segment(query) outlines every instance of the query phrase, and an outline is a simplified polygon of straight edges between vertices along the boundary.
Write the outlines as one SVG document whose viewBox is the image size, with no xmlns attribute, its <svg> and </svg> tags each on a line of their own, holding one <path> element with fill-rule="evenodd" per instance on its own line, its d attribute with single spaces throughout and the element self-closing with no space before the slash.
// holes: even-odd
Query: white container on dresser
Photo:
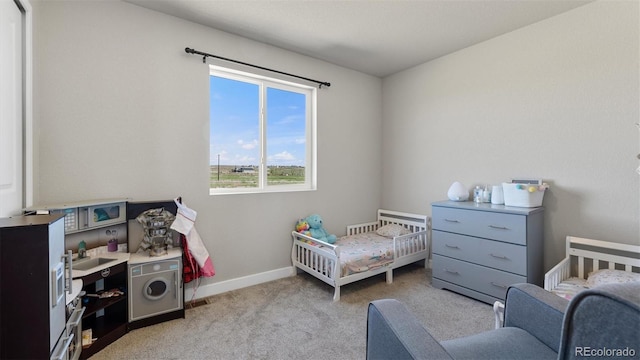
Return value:
<svg viewBox="0 0 640 360">
<path fill-rule="evenodd" d="M 491 304 L 497 300 L 504 300 L 507 288 L 510 284 L 527 282 L 541 286 L 543 281 L 543 217 L 544 211 L 543 207 L 529 208 L 510 207 L 485 203 L 443 201 L 432 203 L 432 283 L 434 287 L 453 291 Z"/>
</svg>

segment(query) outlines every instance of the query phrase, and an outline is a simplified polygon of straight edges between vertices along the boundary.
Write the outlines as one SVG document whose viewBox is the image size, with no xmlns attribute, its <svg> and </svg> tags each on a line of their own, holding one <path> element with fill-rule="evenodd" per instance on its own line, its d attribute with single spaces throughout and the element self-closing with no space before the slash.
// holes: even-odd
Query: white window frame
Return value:
<svg viewBox="0 0 640 360">
<path fill-rule="evenodd" d="M 209 195 L 215 195 L 261 193 L 305 191 L 312 191 L 317 190 L 317 88 L 310 86 L 228 68 L 210 64 L 209 76 L 215 76 L 258 85 L 259 89 L 260 116 L 259 127 L 261 148 L 258 181 L 258 187 L 234 188 L 209 188 Z M 305 148 L 305 182 L 301 184 L 279 185 L 268 185 L 267 172 L 268 172 L 266 150 L 267 152 L 266 111 L 264 105 L 266 101 L 266 87 L 274 88 L 307 94 L 306 99 Z M 210 167 L 211 160 L 209 157 L 208 162 Z M 209 169 L 209 184 L 211 173 Z M 211 126 L 211 119 L 208 124 Z"/>
</svg>

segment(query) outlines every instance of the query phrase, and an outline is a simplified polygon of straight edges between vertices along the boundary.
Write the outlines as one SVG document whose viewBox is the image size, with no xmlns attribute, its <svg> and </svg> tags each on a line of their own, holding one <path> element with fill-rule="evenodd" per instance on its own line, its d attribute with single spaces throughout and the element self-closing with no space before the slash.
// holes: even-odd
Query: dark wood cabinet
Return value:
<svg viewBox="0 0 640 360">
<path fill-rule="evenodd" d="M 85 309 L 82 322 L 83 329 L 92 329 L 92 338 L 96 339 L 91 345 L 82 347 L 81 359 L 85 359 L 93 355 L 122 336 L 127 333 L 128 312 L 127 303 L 127 263 L 124 262 L 80 278 L 84 283 L 83 290 L 86 294 L 83 298 L 83 305 Z M 102 298 L 90 296 L 115 289 L 124 293 L 118 296 Z"/>
</svg>

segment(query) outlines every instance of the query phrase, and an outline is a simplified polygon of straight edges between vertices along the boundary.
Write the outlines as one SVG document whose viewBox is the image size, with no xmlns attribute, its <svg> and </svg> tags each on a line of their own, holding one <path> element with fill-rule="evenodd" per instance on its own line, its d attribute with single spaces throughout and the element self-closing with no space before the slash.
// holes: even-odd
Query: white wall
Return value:
<svg viewBox="0 0 640 360">
<path fill-rule="evenodd" d="M 289 267 L 290 231 L 295 219 L 316 212 L 322 214 L 330 231 L 343 234 L 345 224 L 371 220 L 379 206 L 431 214 L 429 203 L 446 198 L 446 190 L 454 180 L 471 187 L 477 184 L 495 184 L 515 176 L 540 176 L 552 185 L 545 197 L 545 265 L 548 269 L 564 255 L 564 238 L 567 234 L 638 244 L 640 180 L 633 170 L 637 167 L 639 106 L 638 11 L 637 2 L 597 2 L 463 50 L 382 80 L 121 2 L 34 1 L 34 40 L 35 204 L 124 196 L 137 200 L 165 199 L 180 195 L 199 215 L 197 227 L 213 257 L 218 275 L 203 282 L 202 287 Z M 184 53 L 185 46 L 331 82 L 333 86 L 319 90 L 319 190 L 314 192 L 225 196 L 208 196 L 208 70 L 199 57 Z"/>
<path fill-rule="evenodd" d="M 180 194 L 187 205 L 198 211 L 197 228 L 212 256 L 218 275 L 204 280 L 201 286 L 290 267 L 291 231 L 296 220 L 312 213 L 322 214 L 328 231 L 343 235 L 347 224 L 373 220 L 381 201 L 381 80 L 377 78 L 118 1 L 35 1 L 34 5 L 35 47 L 35 118 L 37 132 L 37 204 L 101 198 L 128 197 L 134 200 L 172 199 Z M 333 86 L 320 89 L 318 94 L 318 191 L 308 192 L 208 196 L 208 110 L 208 69 L 200 57 L 184 53 L 186 47 L 330 82 Z"/>
<path fill-rule="evenodd" d="M 637 166 L 639 106 L 639 18 L 638 1 L 607 1 L 592 3 L 383 79 L 383 207 L 392 208 L 402 204 L 408 210 L 431 213 L 430 202 L 446 199 L 447 188 L 456 180 L 470 188 L 480 184 L 498 184 L 513 177 L 542 177 L 552 186 L 545 196 L 545 269 L 549 268 L 564 257 L 564 237 L 572 235 L 626 243 L 639 243 L 639 220 L 640 178 L 634 171 Z"/>
</svg>

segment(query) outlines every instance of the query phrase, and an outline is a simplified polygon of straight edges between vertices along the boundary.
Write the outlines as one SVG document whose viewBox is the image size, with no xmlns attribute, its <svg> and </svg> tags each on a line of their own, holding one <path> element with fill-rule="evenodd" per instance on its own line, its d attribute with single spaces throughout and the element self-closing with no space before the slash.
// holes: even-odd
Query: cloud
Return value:
<svg viewBox="0 0 640 360">
<path fill-rule="evenodd" d="M 218 155 L 220 155 L 220 159 L 224 161 L 225 161 L 229 159 L 228 154 L 226 150 L 222 150 Z"/>
<path fill-rule="evenodd" d="M 283 151 L 283 152 L 275 154 L 269 157 L 269 161 L 270 160 L 274 162 L 288 162 L 292 161 L 296 159 L 294 155 L 286 151 Z"/>
<path fill-rule="evenodd" d="M 248 156 L 236 156 L 235 161 L 236 164 L 247 165 L 252 164 L 254 163 L 256 159 L 254 157 Z"/>
<path fill-rule="evenodd" d="M 248 143 L 242 140 L 238 140 L 237 142 L 243 149 L 247 150 L 251 150 L 257 147 L 258 143 L 258 141 L 256 140 L 251 141 L 253 142 L 248 142 Z"/>
</svg>

